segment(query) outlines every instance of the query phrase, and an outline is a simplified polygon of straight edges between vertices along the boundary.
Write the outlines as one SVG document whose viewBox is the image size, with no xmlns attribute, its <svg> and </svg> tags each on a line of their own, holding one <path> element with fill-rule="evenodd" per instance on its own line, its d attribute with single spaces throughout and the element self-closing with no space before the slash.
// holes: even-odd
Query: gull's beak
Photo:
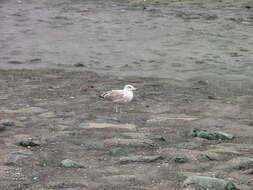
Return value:
<svg viewBox="0 0 253 190">
<path fill-rule="evenodd" d="M 133 90 L 137 90 L 138 89 L 134 87 Z"/>
</svg>

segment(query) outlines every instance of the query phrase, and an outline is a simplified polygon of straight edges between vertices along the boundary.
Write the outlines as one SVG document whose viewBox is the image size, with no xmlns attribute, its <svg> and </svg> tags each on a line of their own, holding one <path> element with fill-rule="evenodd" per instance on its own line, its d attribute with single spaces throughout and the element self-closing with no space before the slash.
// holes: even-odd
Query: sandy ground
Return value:
<svg viewBox="0 0 253 190">
<path fill-rule="evenodd" d="M 187 1 L 162 3 L 113 1 L 53 1 L 45 0 L 9 1 L 1 0 L 0 5 L 0 153 L 0 189 L 6 190 L 27 189 L 31 190 L 72 189 L 143 189 L 147 190 L 156 189 L 185 190 L 183 183 L 187 177 L 197 175 L 215 177 L 231 181 L 241 190 L 252 190 L 253 140 L 253 28 L 253 4 L 249 1 Z M 122 107 L 122 113 L 115 113 L 113 104 L 99 100 L 98 95 L 103 91 L 115 88 L 121 88 L 128 83 L 138 87 L 133 102 Z M 210 140 L 191 136 L 191 131 L 196 128 L 205 130 L 225 132 L 234 136 L 233 140 Z M 61 162 L 65 159 L 71 159 L 77 163 L 74 167 L 65 167 Z"/>
</svg>

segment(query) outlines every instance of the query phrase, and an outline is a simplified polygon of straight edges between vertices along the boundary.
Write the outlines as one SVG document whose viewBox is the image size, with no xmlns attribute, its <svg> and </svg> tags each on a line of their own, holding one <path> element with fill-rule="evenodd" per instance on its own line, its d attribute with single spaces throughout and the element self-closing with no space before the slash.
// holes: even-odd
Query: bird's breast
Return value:
<svg viewBox="0 0 253 190">
<path fill-rule="evenodd" d="M 131 92 L 126 92 L 124 96 L 124 102 L 127 103 L 132 101 L 133 97 L 133 93 L 130 91 Z"/>
</svg>

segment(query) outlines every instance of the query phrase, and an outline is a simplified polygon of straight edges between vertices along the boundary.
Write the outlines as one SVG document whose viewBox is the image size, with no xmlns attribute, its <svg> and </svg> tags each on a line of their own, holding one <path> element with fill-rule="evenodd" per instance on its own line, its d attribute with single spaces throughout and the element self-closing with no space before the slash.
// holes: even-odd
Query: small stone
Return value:
<svg viewBox="0 0 253 190">
<path fill-rule="evenodd" d="M 69 159 L 66 159 L 61 161 L 62 166 L 66 167 L 67 168 L 81 168 L 85 167 L 80 164 L 74 161 Z"/>
<path fill-rule="evenodd" d="M 41 59 L 39 58 L 35 58 L 28 60 L 32 63 L 42 62 L 41 61 Z"/>
<path fill-rule="evenodd" d="M 121 157 L 119 160 L 120 163 L 138 162 L 155 162 L 155 161 L 164 159 L 165 158 L 159 155 L 154 155 L 156 156 L 133 156 Z"/>
<path fill-rule="evenodd" d="M 76 67 L 84 67 L 85 66 L 82 62 L 78 62 L 73 65 Z"/>
<path fill-rule="evenodd" d="M 232 182 L 217 178 L 204 176 L 190 176 L 185 180 L 183 185 L 186 187 L 188 187 L 190 185 L 195 185 L 203 187 L 207 189 L 213 188 L 211 189 L 228 190 L 239 190 Z"/>
<path fill-rule="evenodd" d="M 197 154 L 197 159 L 200 160 L 215 161 L 223 161 L 225 160 L 227 156 L 225 155 L 216 153 L 209 150 L 210 151 L 201 151 L 201 152 L 198 156 Z"/>
<path fill-rule="evenodd" d="M 156 136 L 148 136 L 145 138 L 155 141 L 160 141 L 164 142 L 167 140 L 165 138 L 159 135 L 154 135 Z"/>
<path fill-rule="evenodd" d="M 27 140 L 29 141 L 21 141 L 20 140 L 19 145 L 25 147 L 30 148 L 31 147 L 38 146 L 40 145 L 36 143 L 31 140 Z"/>
<path fill-rule="evenodd" d="M 110 153 L 110 154 L 114 156 L 121 155 L 127 155 L 129 151 L 123 148 L 113 148 L 109 151 Z"/>
<path fill-rule="evenodd" d="M 215 96 L 209 95 L 208 98 L 209 99 L 213 100 L 217 99 Z"/>
<path fill-rule="evenodd" d="M 8 120 L 3 120 L 2 123 L 2 125 L 7 126 L 14 126 L 15 125 L 13 121 L 11 120 L 10 120 L 6 119 Z"/>
<path fill-rule="evenodd" d="M 23 64 L 23 62 L 21 61 L 15 60 L 11 60 L 13 61 L 8 61 L 8 64 Z"/>
<path fill-rule="evenodd" d="M 234 136 L 223 132 L 215 131 L 211 132 L 213 131 L 202 130 L 200 129 L 195 129 L 191 132 L 191 136 L 196 137 L 205 138 L 203 139 L 212 140 L 231 140 L 235 137 Z"/>
<path fill-rule="evenodd" d="M 82 123 L 78 126 L 81 128 L 88 129 L 101 129 L 112 128 L 119 129 L 130 130 L 134 130 L 135 132 L 136 128 L 136 125 L 132 124 L 121 124 L 105 123 L 96 123 L 92 122 L 90 123 Z"/>
</svg>

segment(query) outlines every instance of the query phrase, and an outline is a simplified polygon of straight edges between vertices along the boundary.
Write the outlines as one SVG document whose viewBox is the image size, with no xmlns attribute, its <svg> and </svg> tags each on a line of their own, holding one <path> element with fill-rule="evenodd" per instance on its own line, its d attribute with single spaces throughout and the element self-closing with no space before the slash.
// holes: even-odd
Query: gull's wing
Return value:
<svg viewBox="0 0 253 190">
<path fill-rule="evenodd" d="M 112 91 L 108 91 L 100 95 L 101 98 L 114 102 L 119 102 L 124 98 L 124 94 L 123 90 L 110 90 Z"/>
</svg>

